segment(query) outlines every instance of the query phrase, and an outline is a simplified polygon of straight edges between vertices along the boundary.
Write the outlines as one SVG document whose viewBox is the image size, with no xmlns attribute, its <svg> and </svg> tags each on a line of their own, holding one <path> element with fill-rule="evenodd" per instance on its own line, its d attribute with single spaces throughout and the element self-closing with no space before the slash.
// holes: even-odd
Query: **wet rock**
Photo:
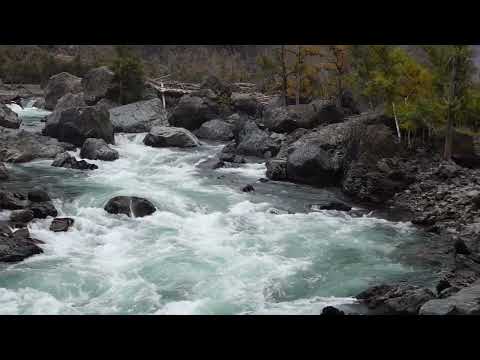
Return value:
<svg viewBox="0 0 480 360">
<path fill-rule="evenodd" d="M 179 147 L 184 148 L 191 147 L 195 147 L 200 145 L 200 143 L 196 137 L 192 133 L 187 130 L 182 128 L 168 127 L 154 127 L 144 139 L 144 144 L 148 146 L 157 147 Z"/>
<path fill-rule="evenodd" d="M 52 222 L 49 229 L 54 232 L 65 232 L 74 224 L 74 220 L 70 218 L 55 218 Z"/>
<path fill-rule="evenodd" d="M 143 217 L 151 214 L 155 212 L 156 210 L 155 206 L 149 201 L 145 199 L 136 197 L 123 196 L 119 196 L 109 200 L 104 209 L 109 213 L 114 214 L 124 214 L 130 217 Z"/>
<path fill-rule="evenodd" d="M 197 166 L 200 168 L 207 169 L 211 169 L 213 170 L 224 167 L 225 165 L 225 163 L 217 158 L 212 158 L 204 161 Z"/>
<path fill-rule="evenodd" d="M 253 192 L 255 191 L 255 187 L 254 189 L 253 185 L 249 184 L 247 185 L 241 189 L 243 193 L 244 192 Z"/>
<path fill-rule="evenodd" d="M 332 201 L 325 205 L 321 205 L 319 208 L 321 209 L 319 210 L 332 210 L 348 212 L 349 211 L 352 209 L 351 207 L 343 203 Z"/>
<path fill-rule="evenodd" d="M 0 163 L 0 180 L 5 180 L 9 178 L 9 176 L 6 168 L 4 164 L 2 163 Z"/>
<path fill-rule="evenodd" d="M 246 163 L 246 161 L 244 157 L 231 153 L 221 153 L 220 156 L 220 160 L 231 163 L 242 164 Z"/>
<path fill-rule="evenodd" d="M 20 126 L 22 122 L 18 117 L 17 114 L 5 105 L 0 103 L 0 127 L 8 128 L 13 129 L 18 129 Z"/>
<path fill-rule="evenodd" d="M 50 202 L 41 202 L 37 203 L 34 203 L 28 207 L 33 212 L 34 216 L 34 218 L 40 219 L 44 219 L 50 216 L 55 218 L 58 214 L 58 213 L 54 205 Z"/>
<path fill-rule="evenodd" d="M 322 309 L 321 317 L 322 316 L 341 316 L 346 314 L 342 311 L 336 308 L 331 306 L 328 306 Z"/>
<path fill-rule="evenodd" d="M 115 132 L 132 133 L 136 133 L 149 132 L 153 126 L 164 126 L 168 124 L 167 120 L 169 115 L 168 111 L 163 108 L 163 105 L 161 100 L 157 98 L 149 100 L 137 102 L 112 108 L 109 110 L 110 116 Z"/>
<path fill-rule="evenodd" d="M 275 160 L 270 160 L 266 162 L 266 169 L 267 167 L 266 176 L 270 179 L 276 181 L 282 181 L 287 180 L 287 161 L 285 160 L 277 160 L 273 159 Z"/>
<path fill-rule="evenodd" d="M 36 245 L 39 242 L 34 239 L 30 238 L 30 234 L 28 234 L 28 229 L 26 232 L 22 230 L 23 231 L 17 231 L 14 233 L 7 234 L 0 232 L 0 262 L 10 263 L 14 262 L 18 262 L 37 254 L 43 253 L 42 249 Z"/>
<path fill-rule="evenodd" d="M 476 281 L 474 284 L 459 291 L 455 294 L 446 298 L 430 300 L 421 307 L 420 311 L 420 315 L 480 315 L 480 281 Z"/>
<path fill-rule="evenodd" d="M 29 201 L 34 202 L 44 202 L 51 201 L 51 199 L 48 193 L 42 190 L 38 189 L 34 189 L 34 190 L 29 191 L 27 196 Z"/>
<path fill-rule="evenodd" d="M 110 120 L 109 113 L 105 108 L 101 106 L 95 107 L 82 107 L 70 108 L 61 111 L 54 116 L 48 117 L 45 129 L 45 135 L 59 139 L 60 141 L 67 142 L 79 147 L 82 146 L 87 138 L 99 138 L 104 140 L 110 144 L 114 144 L 114 135 L 113 126 Z"/>
<path fill-rule="evenodd" d="M 88 105 L 94 105 L 103 98 L 105 98 L 114 86 L 113 82 L 115 75 L 107 66 L 103 66 L 101 67 L 95 68 L 87 72 L 82 80 L 82 84 L 85 95 L 85 100 Z"/>
<path fill-rule="evenodd" d="M 13 211 L 10 216 L 10 221 L 14 222 L 15 223 L 27 224 L 28 223 L 34 219 L 34 213 L 30 210 L 16 210 L 18 211 Z"/>
<path fill-rule="evenodd" d="M 98 169 L 98 165 L 88 163 L 84 160 L 78 161 L 76 158 L 65 152 L 58 155 L 54 160 L 51 166 L 58 167 L 62 167 L 71 169 L 86 170 L 93 170 Z"/>
<path fill-rule="evenodd" d="M 49 80 L 45 88 L 45 108 L 48 110 L 53 110 L 55 107 L 59 99 L 68 93 L 77 93 L 82 91 L 81 83 L 82 79 L 68 73 L 64 72 L 59 74 L 52 76 Z"/>
<path fill-rule="evenodd" d="M 224 121 L 219 119 L 213 119 L 202 124 L 200 128 L 194 132 L 197 137 L 210 140 L 224 141 L 228 141 L 233 139 L 232 125 L 231 125 Z"/>
<path fill-rule="evenodd" d="M 435 296 L 431 290 L 412 285 L 402 284 L 397 285 L 381 285 L 370 288 L 355 297 L 367 305 L 369 309 L 374 310 L 382 314 L 411 315 L 416 315 L 422 306 L 425 303 L 435 298 Z"/>
<path fill-rule="evenodd" d="M 119 159 L 119 153 L 115 150 L 109 147 L 107 143 L 102 139 L 89 138 L 85 140 L 80 153 L 80 157 L 93 160 L 112 161 Z"/>
<path fill-rule="evenodd" d="M 29 202 L 25 194 L 20 193 L 16 192 L 12 192 L 4 190 L 0 190 L 0 209 L 15 210 L 25 209 L 29 204 Z"/>
<path fill-rule="evenodd" d="M 74 150 L 75 146 L 71 144 L 60 142 L 57 140 L 49 137 L 36 134 L 22 130 L 11 130 L 3 132 L 0 129 L 0 161 L 16 163 L 19 163 L 31 161 L 35 159 L 53 159 L 60 153 Z"/>
</svg>

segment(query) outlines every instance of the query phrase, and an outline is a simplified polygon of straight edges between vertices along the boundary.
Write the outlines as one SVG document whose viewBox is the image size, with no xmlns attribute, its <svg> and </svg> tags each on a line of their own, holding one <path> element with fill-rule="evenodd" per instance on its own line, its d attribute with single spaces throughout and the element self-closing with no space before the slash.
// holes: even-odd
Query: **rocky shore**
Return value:
<svg viewBox="0 0 480 360">
<path fill-rule="evenodd" d="M 8 179 L 8 169 L 1 163 L 19 163 L 41 158 L 54 160 L 52 165 L 82 170 L 95 170 L 96 166 L 67 153 L 79 149 L 81 159 L 116 161 L 120 155 L 108 145 L 115 143 L 115 132 L 148 133 L 143 141 L 146 146 L 191 148 L 201 145 L 202 141 L 219 141 L 225 143 L 223 150 L 203 164 L 204 168 L 234 167 L 249 161 L 266 161 L 268 182 L 284 181 L 319 187 L 337 187 L 355 202 L 368 209 L 385 209 L 405 212 L 404 220 L 409 221 L 435 236 L 435 241 L 417 244 L 416 262 L 435 262 L 440 280 L 435 289 L 427 289 L 411 284 L 376 284 L 356 297 L 374 313 L 387 314 L 480 314 L 478 283 L 480 276 L 480 196 L 478 160 L 473 140 L 458 134 L 454 144 L 454 162 L 442 162 L 439 148 L 408 149 L 397 141 L 394 120 L 381 113 L 360 113 L 350 92 L 344 92 L 340 107 L 326 100 L 316 100 L 309 104 L 282 107 L 278 98 L 272 98 L 269 103 L 262 102 L 253 94 L 239 92 L 231 85 L 211 77 L 206 79 L 199 90 L 185 95 L 172 107 L 164 109 L 159 92 L 152 100 L 151 95 L 136 103 L 118 106 L 111 97 L 113 75 L 108 68 L 102 67 L 89 72 L 83 79 L 64 73 L 53 76 L 42 93 L 44 107 L 53 111 L 47 118 L 42 134 L 23 131 L 19 118 L 5 105 L 19 97 L 3 96 L 0 102 L 0 210 L 13 210 L 9 220 L 0 224 L 0 261 L 18 261 L 41 252 L 38 241 L 29 236 L 27 224 L 37 218 L 56 217 L 57 213 L 48 195 L 38 190 L 26 194 L 2 190 L 1 181 Z M 110 213 L 144 217 L 156 210 L 146 199 L 120 197 L 110 201 L 104 209 Z M 51 231 L 67 231 L 73 222 L 54 218 Z M 340 204 L 321 204 L 324 210 L 351 211 L 350 207 Z M 255 191 L 252 185 L 246 184 L 244 191 Z"/>
</svg>

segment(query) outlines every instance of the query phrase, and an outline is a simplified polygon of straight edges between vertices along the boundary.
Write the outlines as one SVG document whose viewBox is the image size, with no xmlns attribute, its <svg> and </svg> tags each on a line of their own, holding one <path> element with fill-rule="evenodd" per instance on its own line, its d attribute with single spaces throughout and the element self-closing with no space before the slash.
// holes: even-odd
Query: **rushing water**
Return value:
<svg viewBox="0 0 480 360">
<path fill-rule="evenodd" d="M 60 215 L 74 218 L 75 224 L 68 233 L 51 233 L 48 228 L 52 219 L 36 221 L 29 226 L 33 236 L 44 241 L 44 253 L 16 264 L 0 265 L 0 314 L 317 314 L 327 305 L 355 304 L 352 296 L 373 283 L 425 275 L 425 271 L 400 264 L 390 255 L 397 244 L 420 236 L 410 224 L 390 222 L 365 216 L 353 217 L 335 212 L 297 212 L 293 214 L 273 214 L 271 208 L 299 211 L 309 201 L 333 197 L 332 192 L 287 185 L 265 184 L 263 190 L 247 194 L 239 191 L 239 186 L 265 176 L 265 164 L 249 164 L 240 169 L 223 169 L 207 172 L 197 168 L 199 163 L 220 150 L 219 145 L 206 145 L 194 150 L 158 149 L 143 146 L 143 134 L 127 135 L 117 134 L 114 148 L 120 152 L 120 159 L 114 162 L 91 161 L 99 166 L 98 170 L 87 172 L 50 167 L 51 160 L 7 166 L 15 179 L 25 186 L 42 185 L 52 194 Z M 102 208 L 110 198 L 119 195 L 133 195 L 148 198 L 159 208 L 152 216 L 135 219 L 106 213 Z M 2 212 L 0 218 L 8 217 L 8 212 Z"/>
</svg>

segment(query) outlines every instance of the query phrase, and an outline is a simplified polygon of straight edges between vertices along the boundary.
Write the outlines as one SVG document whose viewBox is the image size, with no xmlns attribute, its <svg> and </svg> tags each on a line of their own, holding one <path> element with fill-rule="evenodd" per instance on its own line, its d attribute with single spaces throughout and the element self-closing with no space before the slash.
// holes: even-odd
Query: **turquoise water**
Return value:
<svg viewBox="0 0 480 360">
<path fill-rule="evenodd" d="M 287 197 L 289 187 L 280 187 L 270 194 L 242 193 L 237 187 L 216 179 L 221 175 L 240 183 L 252 182 L 265 175 L 265 164 L 253 164 L 232 170 L 217 170 L 208 176 L 197 167 L 198 163 L 220 150 L 221 146 L 207 145 L 195 150 L 154 149 L 142 145 L 144 134 L 132 135 L 116 134 L 116 146 L 121 158 L 114 162 L 91 161 L 99 166 L 99 170 L 84 172 L 50 167 L 51 160 L 9 166 L 9 170 L 16 176 L 46 187 L 52 195 L 60 215 L 75 218 L 75 224 L 68 233 L 53 233 L 48 230 L 51 219 L 37 221 L 30 225 L 31 234 L 45 242 L 44 253 L 17 264 L 0 265 L 0 314 L 317 314 L 327 305 L 355 304 L 352 296 L 370 285 L 380 282 L 418 276 L 425 271 L 399 264 L 390 256 L 396 245 L 419 236 L 411 225 L 367 217 L 352 217 L 338 212 L 317 212 L 275 215 L 269 211 L 273 208 L 292 208 L 295 199 Z M 159 210 L 151 216 L 135 219 L 106 213 L 102 208 L 110 198 L 119 195 L 134 195 L 150 199 Z M 0 218 L 8 218 L 8 212 L 2 212 Z"/>
</svg>

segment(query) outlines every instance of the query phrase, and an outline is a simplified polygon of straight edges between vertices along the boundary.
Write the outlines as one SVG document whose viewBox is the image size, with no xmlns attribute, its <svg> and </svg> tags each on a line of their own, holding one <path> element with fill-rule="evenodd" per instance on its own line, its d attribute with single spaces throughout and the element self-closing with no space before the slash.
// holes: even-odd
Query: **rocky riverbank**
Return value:
<svg viewBox="0 0 480 360">
<path fill-rule="evenodd" d="M 236 92 L 234 87 L 215 78 L 207 78 L 198 91 L 182 96 L 175 106 L 164 109 L 158 93 L 137 103 L 118 106 L 109 97 L 113 76 L 107 68 L 92 69 L 83 79 L 64 73 L 52 77 L 45 89 L 45 107 L 53 112 L 47 117 L 43 135 L 22 130 L 20 120 L 4 105 L 0 105 L 0 181 L 8 178 L 8 172 L 1 162 L 11 163 L 28 162 L 38 158 L 55 159 L 53 166 L 95 170 L 95 166 L 64 152 L 81 149 L 80 158 L 104 161 L 116 161 L 120 155 L 108 145 L 115 144 L 115 132 L 148 132 L 143 144 L 154 147 L 198 147 L 204 141 L 228 142 L 221 151 L 201 166 L 212 169 L 234 167 L 247 162 L 266 161 L 268 180 L 275 182 L 290 182 L 317 187 L 337 187 L 353 201 L 371 210 L 380 209 L 392 212 L 402 211 L 403 218 L 435 235 L 436 240 L 416 245 L 415 261 L 436 264 L 441 278 L 436 289 L 426 289 L 410 284 L 378 284 L 357 297 L 374 312 L 393 314 L 444 313 L 476 313 L 475 308 L 456 305 L 476 291 L 461 290 L 477 286 L 476 281 L 480 279 L 480 249 L 477 242 L 480 231 L 480 205 L 479 170 L 474 169 L 479 160 L 472 145 L 466 148 L 464 139 L 459 139 L 454 158 L 456 162 L 443 163 L 437 155 L 438 149 L 412 151 L 399 144 L 395 136 L 394 120 L 380 113 L 359 114 L 350 92 L 345 92 L 340 108 L 326 100 L 317 100 L 305 105 L 281 107 L 277 98 L 263 104 L 255 95 Z M 2 190 L 0 208 L 18 211 L 6 226 L 11 230 L 14 219 L 20 228 L 40 215 L 55 216 L 51 205 L 38 206 L 25 194 Z M 6 245 L 5 259 L 18 259 L 18 247 L 24 248 L 26 256 L 38 253 L 35 243 L 26 232 L 17 244 L 13 241 L 21 236 L 5 229 L 0 240 Z M 323 209 L 349 212 L 351 207 L 342 203 L 319 204 Z M 245 184 L 245 191 L 255 192 L 255 185 Z M 122 197 L 124 210 L 116 212 L 131 214 Z M 454 299 L 446 305 L 438 299 Z"/>
</svg>

